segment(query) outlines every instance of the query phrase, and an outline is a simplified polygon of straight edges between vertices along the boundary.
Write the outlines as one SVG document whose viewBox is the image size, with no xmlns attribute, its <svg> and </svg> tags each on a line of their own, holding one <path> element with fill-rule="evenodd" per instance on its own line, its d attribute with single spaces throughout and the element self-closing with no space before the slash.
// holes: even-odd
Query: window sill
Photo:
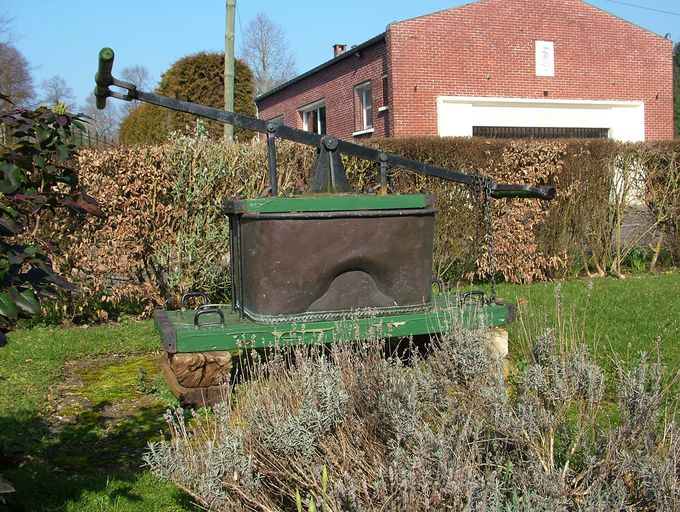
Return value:
<svg viewBox="0 0 680 512">
<path fill-rule="evenodd" d="M 389 110 L 389 106 L 382 106 L 378 108 L 377 111 L 380 112 L 388 111 Z"/>
<path fill-rule="evenodd" d="M 373 127 L 372 127 L 370 128 L 369 128 L 353 132 L 352 135 L 353 136 L 359 136 L 372 133 L 375 131 Z"/>
</svg>

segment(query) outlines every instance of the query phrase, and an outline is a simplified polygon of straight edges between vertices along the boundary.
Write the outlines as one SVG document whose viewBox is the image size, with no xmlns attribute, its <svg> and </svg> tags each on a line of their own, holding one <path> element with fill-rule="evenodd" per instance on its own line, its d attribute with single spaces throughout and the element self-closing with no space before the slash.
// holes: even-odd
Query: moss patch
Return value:
<svg viewBox="0 0 680 512">
<path fill-rule="evenodd" d="M 103 371 L 107 365 L 121 366 L 146 353 L 153 369 L 155 359 L 160 359 L 158 334 L 152 321 L 127 320 L 117 324 L 63 328 L 41 326 L 11 333 L 11 342 L 0 350 L 0 440 L 4 449 L 0 470 L 16 489 L 15 493 L 5 495 L 8 510 L 23 510 L 35 512 L 84 512 L 97 511 L 175 512 L 195 510 L 190 497 L 141 468 L 142 460 L 134 454 L 142 451 L 147 439 L 144 435 L 158 436 L 164 404 L 176 403 L 165 387 L 160 372 L 142 375 L 136 389 L 130 388 L 129 393 L 135 397 L 134 390 L 157 400 L 144 418 L 139 409 L 128 408 L 128 425 L 136 426 L 135 433 L 122 440 L 120 434 L 126 425 L 123 419 L 104 421 L 98 413 L 82 415 L 97 399 L 96 381 L 85 387 L 78 373 L 99 364 Z M 79 421 L 89 420 L 89 428 L 83 428 Z M 125 456 L 117 457 L 114 449 L 123 450 Z M 70 404 L 66 396 L 70 390 Z"/>
<path fill-rule="evenodd" d="M 122 355 L 112 355 L 66 363 L 67 376 L 64 381 L 51 387 L 48 395 L 51 437 L 47 451 L 51 463 L 61 469 L 75 472 L 96 469 L 130 469 L 139 467 L 142 454 L 148 441 L 160 438 L 164 426 L 163 415 L 164 410 L 175 403 L 174 397 L 164 390 L 161 380 L 159 355 L 128 356 Z"/>
</svg>

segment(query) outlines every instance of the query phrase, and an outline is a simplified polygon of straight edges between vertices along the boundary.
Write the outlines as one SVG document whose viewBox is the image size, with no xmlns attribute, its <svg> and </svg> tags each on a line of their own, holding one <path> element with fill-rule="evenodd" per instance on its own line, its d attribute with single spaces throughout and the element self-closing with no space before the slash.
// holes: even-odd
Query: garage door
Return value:
<svg viewBox="0 0 680 512">
<path fill-rule="evenodd" d="M 501 136 L 512 137 L 513 130 L 517 137 L 557 137 L 566 136 L 607 137 L 623 141 L 644 141 L 644 104 L 640 102 L 565 100 L 547 100 L 500 98 L 478 98 L 442 96 L 437 99 L 438 130 L 440 136 Z"/>
</svg>

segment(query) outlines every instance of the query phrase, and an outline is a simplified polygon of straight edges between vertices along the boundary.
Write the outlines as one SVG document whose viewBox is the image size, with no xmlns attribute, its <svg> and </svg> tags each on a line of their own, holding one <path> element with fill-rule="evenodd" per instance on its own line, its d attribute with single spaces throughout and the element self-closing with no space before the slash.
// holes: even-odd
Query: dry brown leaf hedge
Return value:
<svg viewBox="0 0 680 512">
<path fill-rule="evenodd" d="M 193 135 L 177 134 L 161 146 L 123 146 L 109 149 L 81 151 L 77 162 L 83 184 L 100 202 L 106 219 L 53 218 L 42 227 L 62 235 L 56 265 L 82 288 L 75 307 L 59 306 L 67 316 L 99 314 L 104 317 L 122 303 L 132 303 L 147 314 L 155 307 L 176 307 L 183 292 L 195 289 L 205 290 L 214 301 L 228 301 L 228 222 L 221 208 L 227 196 L 256 197 L 268 194 L 266 144 L 262 142 L 230 143 L 212 142 L 200 124 Z M 628 248 L 617 235 L 627 203 L 611 199 L 624 190 L 639 196 L 635 207 L 652 205 L 648 210 L 665 236 L 659 249 L 677 259 L 680 255 L 678 241 L 680 144 L 618 144 L 611 141 L 552 141 L 418 138 L 379 140 L 372 145 L 418 160 L 453 169 L 487 174 L 499 182 L 556 185 L 559 197 L 550 203 L 527 200 L 493 200 L 495 262 L 499 278 L 512 282 L 528 282 L 593 271 L 603 273 L 621 264 Z M 434 196 L 439 210 L 435 231 L 434 270 L 437 277 L 453 283 L 488 274 L 486 229 L 478 205 L 466 187 L 400 170 L 390 170 L 390 186 L 399 193 L 426 191 Z M 279 190 L 288 195 L 304 190 L 315 159 L 314 149 L 278 140 L 277 151 Z M 358 190 L 371 190 L 377 183 L 377 165 L 346 158 L 345 162 L 350 179 Z"/>
</svg>

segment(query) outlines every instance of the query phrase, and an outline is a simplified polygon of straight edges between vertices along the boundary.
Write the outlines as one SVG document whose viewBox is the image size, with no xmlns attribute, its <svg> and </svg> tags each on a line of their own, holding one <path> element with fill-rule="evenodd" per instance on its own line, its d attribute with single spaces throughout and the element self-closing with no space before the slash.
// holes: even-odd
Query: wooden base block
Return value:
<svg viewBox="0 0 680 512">
<path fill-rule="evenodd" d="M 191 354 L 170 354 L 165 357 L 162 363 L 162 367 L 164 378 L 169 387 L 182 405 L 196 407 L 213 405 L 223 400 L 231 391 L 230 379 L 231 375 L 231 354 L 227 352 L 207 353 Z M 178 378 L 177 370 L 179 370 L 182 380 Z"/>
<path fill-rule="evenodd" d="M 508 333 L 506 330 L 498 328 L 489 328 L 489 341 L 491 345 L 495 352 L 503 358 L 506 358 L 508 354 Z"/>
<path fill-rule="evenodd" d="M 201 388 L 213 386 L 218 386 L 229 380 L 231 373 L 231 353 L 226 351 L 206 351 L 208 352 L 186 353 L 177 353 L 169 355 L 169 363 L 172 370 L 176 376 L 179 383 L 186 388 Z"/>
</svg>

